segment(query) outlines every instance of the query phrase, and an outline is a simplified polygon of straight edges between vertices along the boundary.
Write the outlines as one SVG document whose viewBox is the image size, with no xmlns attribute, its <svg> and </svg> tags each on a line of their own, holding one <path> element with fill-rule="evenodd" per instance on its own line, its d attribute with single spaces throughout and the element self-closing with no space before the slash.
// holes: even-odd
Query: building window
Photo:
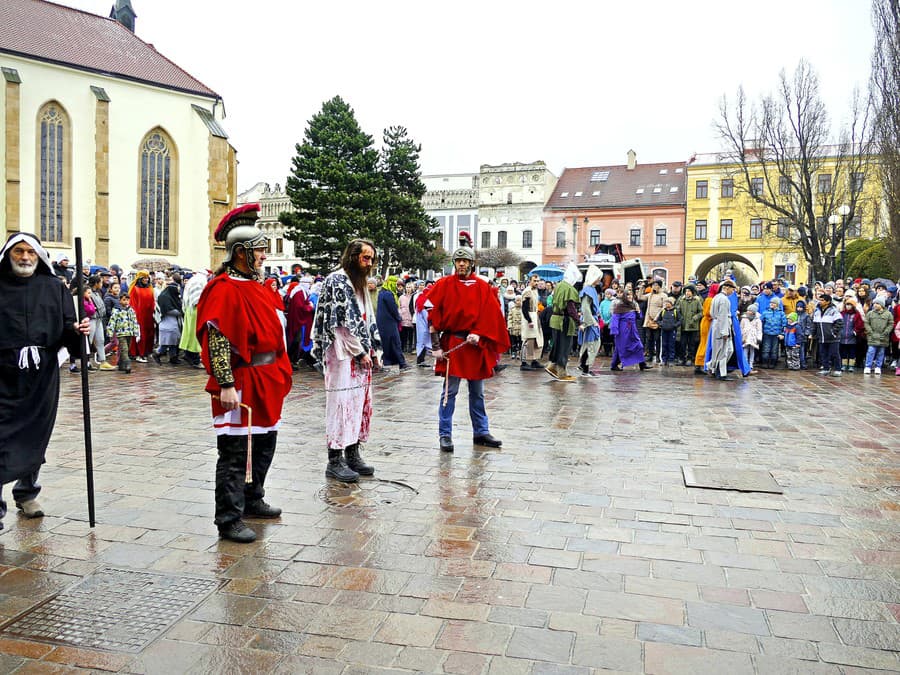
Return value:
<svg viewBox="0 0 900 675">
<path fill-rule="evenodd" d="M 832 188 L 832 178 L 831 174 L 818 174 L 818 192 L 824 194 L 830 193 Z"/>
<path fill-rule="evenodd" d="M 763 193 L 763 178 L 759 177 L 755 178 L 752 178 L 750 187 L 751 195 L 755 197 L 760 197 Z"/>
<path fill-rule="evenodd" d="M 637 228 L 630 229 L 630 238 L 629 242 L 630 246 L 641 246 L 641 229 Z"/>
<path fill-rule="evenodd" d="M 665 268 L 652 268 L 650 274 L 653 279 L 661 279 L 663 288 L 668 288 L 668 270 Z"/>
<path fill-rule="evenodd" d="M 491 233 L 488 231 L 483 231 L 481 235 L 481 248 L 485 249 L 490 248 L 491 244 Z"/>
<path fill-rule="evenodd" d="M 708 180 L 698 180 L 696 184 L 696 199 L 706 199 L 708 196 Z"/>
<path fill-rule="evenodd" d="M 667 234 L 667 230 L 664 228 L 658 228 L 655 232 L 655 245 L 658 247 L 662 247 L 666 246 Z"/>
<path fill-rule="evenodd" d="M 532 236 L 532 230 L 524 230 L 522 236 L 522 248 L 530 249 L 533 245 Z"/>
<path fill-rule="evenodd" d="M 763 228 L 761 219 L 750 219 L 750 226 L 749 239 L 762 239 Z"/>
<path fill-rule="evenodd" d="M 566 248 L 566 237 L 565 232 L 561 231 L 556 231 L 556 237 L 555 248 Z"/>
<path fill-rule="evenodd" d="M 507 195 L 507 204 L 512 204 L 513 202 L 513 195 L 510 191 Z"/>
<path fill-rule="evenodd" d="M 864 186 L 864 181 L 865 177 L 864 173 L 860 172 L 855 172 L 851 174 L 850 185 L 851 192 L 858 193 L 862 191 Z"/>
<path fill-rule="evenodd" d="M 707 220 L 695 220 L 695 229 L 694 240 L 707 240 Z"/>
<path fill-rule="evenodd" d="M 278 237 L 275 241 L 275 248 L 276 246 L 275 254 L 284 254 L 284 238 Z"/>
<path fill-rule="evenodd" d="M 720 222 L 720 239 L 733 239 L 733 223 L 732 219 L 721 219 Z"/>
<path fill-rule="evenodd" d="M 734 195 L 734 183 L 733 179 L 724 179 L 721 184 L 721 196 L 724 198 L 732 198 Z"/>
<path fill-rule="evenodd" d="M 497 248 L 507 248 L 507 231 L 498 231 L 497 244 Z"/>
<path fill-rule="evenodd" d="M 779 194 L 783 196 L 790 195 L 791 191 L 791 186 L 788 177 L 784 176 L 779 176 Z"/>
<path fill-rule="evenodd" d="M 788 239 L 790 235 L 790 224 L 788 218 L 778 218 L 776 226 L 776 237 L 783 239 Z"/>
<path fill-rule="evenodd" d="M 593 229 L 589 231 L 589 246 L 596 246 L 600 244 L 601 232 L 599 229 Z"/>
<path fill-rule="evenodd" d="M 68 116 L 57 102 L 50 102 L 41 108 L 38 115 L 38 194 L 39 234 L 43 243 L 65 243 L 68 236 L 71 193 L 70 186 L 70 128 Z"/>
<path fill-rule="evenodd" d="M 141 146 L 140 163 L 140 224 L 139 247 L 146 250 L 173 251 L 174 231 L 174 218 L 177 211 L 174 207 L 173 200 L 177 194 L 176 186 L 177 172 L 177 160 L 171 140 L 161 129 L 156 129 L 146 136 Z"/>
<path fill-rule="evenodd" d="M 845 235 L 846 238 L 857 238 L 861 237 L 861 214 L 857 213 L 847 224 Z"/>
</svg>

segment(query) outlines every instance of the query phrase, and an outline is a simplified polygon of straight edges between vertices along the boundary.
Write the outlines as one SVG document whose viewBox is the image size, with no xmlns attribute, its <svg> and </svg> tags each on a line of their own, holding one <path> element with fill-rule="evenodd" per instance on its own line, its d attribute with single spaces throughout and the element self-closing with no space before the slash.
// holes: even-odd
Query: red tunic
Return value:
<svg viewBox="0 0 900 675">
<path fill-rule="evenodd" d="M 202 358 L 208 372 L 212 373 L 207 346 L 207 327 L 212 323 L 228 339 L 233 351 L 232 366 L 236 390 L 240 392 L 241 402 L 253 408 L 253 428 L 272 428 L 280 421 L 283 401 L 290 390 L 292 382 L 292 369 L 285 350 L 283 327 L 276 311 L 284 309 L 279 295 L 255 281 L 232 278 L 225 274 L 219 274 L 205 286 L 198 304 L 197 337 L 203 347 Z M 263 365 L 240 365 L 251 363 L 253 355 L 275 352 L 275 363 Z M 211 398 L 213 418 L 227 415 L 218 398 Z M 215 378 L 210 376 L 205 391 L 217 395 L 221 390 Z M 247 411 L 241 407 L 240 425 L 225 423 L 218 426 L 247 427 Z"/>
<path fill-rule="evenodd" d="M 156 303 L 156 298 L 152 287 L 143 288 L 135 284 L 131 289 L 129 294 L 131 304 L 140 326 L 140 340 L 131 340 L 130 353 L 131 357 L 148 355 L 153 347 L 156 328 L 153 316 Z"/>
<path fill-rule="evenodd" d="M 487 282 L 473 275 L 464 279 L 453 273 L 439 280 L 429 291 L 426 302 L 432 306 L 428 318 L 435 329 L 445 332 L 441 339 L 441 347 L 446 352 L 465 342 L 465 334 L 474 333 L 480 336 L 479 344 L 460 347 L 449 356 L 450 375 L 469 380 L 480 380 L 492 377 L 499 355 L 509 349 L 510 344 L 509 335 L 496 292 Z M 435 365 L 436 374 L 444 374 L 448 360 L 438 360 Z"/>
</svg>

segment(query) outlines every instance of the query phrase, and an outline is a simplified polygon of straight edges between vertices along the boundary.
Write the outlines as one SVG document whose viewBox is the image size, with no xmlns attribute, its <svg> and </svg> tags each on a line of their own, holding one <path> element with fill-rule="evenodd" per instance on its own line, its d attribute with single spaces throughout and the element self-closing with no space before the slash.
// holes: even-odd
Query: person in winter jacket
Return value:
<svg viewBox="0 0 900 675">
<path fill-rule="evenodd" d="M 665 299 L 663 310 L 659 317 L 658 323 L 661 333 L 661 357 L 664 366 L 669 366 L 675 364 L 675 347 L 677 330 L 681 323 L 681 318 L 675 306 L 675 299 L 670 296 Z"/>
<path fill-rule="evenodd" d="M 797 330 L 800 352 L 800 366 L 802 370 L 807 370 L 807 358 L 809 347 L 809 342 L 813 333 L 812 314 L 807 309 L 806 301 L 801 299 L 797 301 L 796 309 L 798 316 L 798 325 Z"/>
<path fill-rule="evenodd" d="M 784 337 L 784 329 L 787 322 L 785 313 L 781 308 L 781 301 L 774 296 L 769 301 L 769 307 L 763 310 L 760 317 L 762 324 L 763 333 L 761 359 L 763 368 L 773 369 L 777 366 L 780 348 L 780 344 Z"/>
<path fill-rule="evenodd" d="M 813 315 L 814 335 L 818 345 L 821 362 L 821 369 L 818 374 L 826 376 L 830 374 L 834 377 L 842 376 L 839 349 L 839 343 L 843 325 L 843 318 L 841 313 L 832 301 L 832 296 L 828 293 L 822 293 L 819 297 L 817 306 Z"/>
<path fill-rule="evenodd" d="M 700 324 L 703 314 L 703 301 L 697 296 L 695 287 L 689 284 L 684 289 L 676 304 L 676 309 L 681 319 L 681 338 L 682 352 L 680 365 L 686 366 L 696 353 L 699 343 Z"/>
<path fill-rule="evenodd" d="M 843 372 L 854 372 L 854 365 L 856 358 L 856 346 L 858 337 L 864 335 L 865 331 L 863 315 L 858 311 L 855 299 L 852 295 L 844 298 L 843 310 L 841 312 L 843 322 L 839 349 Z"/>
<path fill-rule="evenodd" d="M 798 314 L 794 311 L 788 314 L 786 318 L 787 322 L 784 331 L 784 342 L 786 357 L 786 365 L 789 370 L 800 370 L 800 352 L 798 332 Z"/>
<path fill-rule="evenodd" d="M 747 308 L 741 319 L 742 346 L 745 354 L 745 358 L 751 369 L 750 374 L 757 374 L 753 367 L 755 360 L 756 352 L 760 345 L 763 337 L 761 320 L 758 315 L 758 308 L 755 303 L 751 303 Z"/>
<path fill-rule="evenodd" d="M 889 345 L 890 337 L 893 330 L 893 316 L 885 307 L 885 301 L 881 296 L 877 296 L 872 303 L 872 307 L 866 315 L 864 322 L 865 326 L 865 332 L 868 338 L 868 346 L 866 356 L 864 374 L 870 374 L 874 365 L 874 374 L 880 375 L 886 349 Z"/>
</svg>

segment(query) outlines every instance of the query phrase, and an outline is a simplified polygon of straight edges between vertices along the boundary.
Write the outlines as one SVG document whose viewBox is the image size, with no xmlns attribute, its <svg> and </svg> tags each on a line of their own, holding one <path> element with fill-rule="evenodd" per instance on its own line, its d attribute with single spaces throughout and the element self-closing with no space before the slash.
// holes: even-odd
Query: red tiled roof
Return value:
<svg viewBox="0 0 900 675">
<path fill-rule="evenodd" d="M 113 19 L 106 18 L 43 0 L 1 0 L 0 5 L 0 53 L 4 52 L 37 59 L 186 92 L 215 97 L 216 93 L 176 65 Z"/>
<path fill-rule="evenodd" d="M 645 206 L 676 206 L 685 204 L 685 183 L 686 165 L 683 161 L 670 163 L 639 164 L 631 171 L 624 165 L 587 167 L 564 169 L 546 206 L 550 209 L 578 209 L 631 208 Z M 606 180 L 597 180 L 605 175 Z M 676 173 L 676 169 L 681 169 L 681 173 Z"/>
</svg>

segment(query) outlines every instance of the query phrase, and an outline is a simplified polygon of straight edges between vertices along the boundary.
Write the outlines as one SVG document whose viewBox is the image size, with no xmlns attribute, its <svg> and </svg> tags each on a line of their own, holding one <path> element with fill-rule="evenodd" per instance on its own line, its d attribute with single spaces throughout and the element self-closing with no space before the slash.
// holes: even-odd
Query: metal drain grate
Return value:
<svg viewBox="0 0 900 675">
<path fill-rule="evenodd" d="M 318 498 L 330 505 L 340 507 L 375 507 L 385 505 L 390 505 L 410 502 L 418 494 L 418 490 L 406 483 L 399 481 L 380 479 L 362 479 L 357 483 L 331 482 L 319 489 L 317 493 Z"/>
<path fill-rule="evenodd" d="M 42 604 L 14 618 L 0 630 L 0 635 L 81 647 L 126 652 L 139 652 L 223 584 L 219 580 L 169 575 L 110 568 L 103 568 Z"/>
<path fill-rule="evenodd" d="M 728 468 L 694 467 L 683 464 L 682 468 L 685 486 L 699 488 L 782 494 L 784 490 L 775 480 L 769 471 L 749 470 L 743 470 Z"/>
</svg>

